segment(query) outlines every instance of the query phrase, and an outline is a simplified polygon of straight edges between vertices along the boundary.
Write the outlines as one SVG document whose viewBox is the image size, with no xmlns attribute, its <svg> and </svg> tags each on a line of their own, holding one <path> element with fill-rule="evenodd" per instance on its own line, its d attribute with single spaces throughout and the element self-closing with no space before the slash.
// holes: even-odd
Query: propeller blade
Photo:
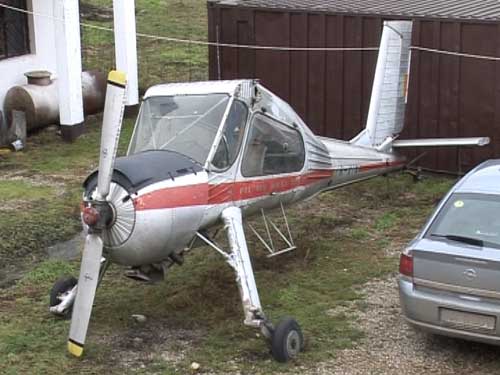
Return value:
<svg viewBox="0 0 500 375">
<path fill-rule="evenodd" d="M 126 74 L 119 71 L 111 71 L 108 76 L 108 81 L 103 119 L 98 179 L 98 192 L 99 200 L 104 200 L 109 193 L 110 186 L 112 175 L 114 162 L 116 155 L 123 117 L 125 103 L 126 81 Z"/>
<path fill-rule="evenodd" d="M 82 257 L 80 273 L 78 282 L 76 299 L 74 304 L 68 344 L 68 349 L 70 353 L 78 357 L 82 356 L 87 331 L 99 277 L 100 268 L 103 249 L 103 242 L 99 235 L 93 234 L 89 234 L 86 239 Z"/>
</svg>

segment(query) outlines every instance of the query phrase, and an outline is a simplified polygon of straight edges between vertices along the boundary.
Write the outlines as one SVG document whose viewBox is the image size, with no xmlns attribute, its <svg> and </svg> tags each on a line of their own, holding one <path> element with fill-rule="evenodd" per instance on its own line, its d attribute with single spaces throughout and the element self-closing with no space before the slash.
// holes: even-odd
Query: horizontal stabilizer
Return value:
<svg viewBox="0 0 500 375">
<path fill-rule="evenodd" d="M 397 140 L 392 143 L 392 148 L 424 147 L 432 147 L 455 146 L 484 146 L 490 144 L 490 138 L 486 137 L 473 137 L 469 138 L 437 138 L 425 139 L 403 140 Z"/>
</svg>

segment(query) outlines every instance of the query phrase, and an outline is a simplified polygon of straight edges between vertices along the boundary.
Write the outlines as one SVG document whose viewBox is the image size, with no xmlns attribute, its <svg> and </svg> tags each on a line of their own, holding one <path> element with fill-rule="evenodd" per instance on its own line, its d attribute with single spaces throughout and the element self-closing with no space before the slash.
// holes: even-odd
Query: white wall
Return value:
<svg viewBox="0 0 500 375">
<path fill-rule="evenodd" d="M 53 73 L 56 73 L 56 57 L 54 23 L 55 21 L 46 17 L 34 16 L 30 23 L 30 40 L 32 48 L 32 54 L 0 60 L 0 108 L 3 112 L 3 105 L 5 96 L 8 90 L 13 86 L 26 83 L 25 72 L 33 70 L 47 70 Z M 35 13 L 53 15 L 54 5 L 54 0 L 31 0 L 32 4 L 32 8 Z"/>
</svg>

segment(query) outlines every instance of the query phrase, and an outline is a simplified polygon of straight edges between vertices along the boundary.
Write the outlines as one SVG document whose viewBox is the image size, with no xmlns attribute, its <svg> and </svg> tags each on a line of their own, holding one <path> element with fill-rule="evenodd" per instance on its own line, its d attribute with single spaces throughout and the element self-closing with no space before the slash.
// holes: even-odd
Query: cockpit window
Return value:
<svg viewBox="0 0 500 375">
<path fill-rule="evenodd" d="M 142 105 L 141 109 L 129 150 L 129 155 L 150 150 L 168 150 L 180 153 L 193 159 L 201 164 L 205 164 L 229 101 L 229 96 L 225 94 L 212 94 L 208 95 L 189 95 L 153 97 L 146 99 Z"/>
<path fill-rule="evenodd" d="M 244 177 L 250 177 L 298 172 L 303 168 L 305 161 L 305 152 L 303 140 L 299 132 L 295 129 L 289 126 L 283 124 L 265 115 L 257 114 L 250 123 L 250 128 L 242 163 L 241 172 Z"/>
<path fill-rule="evenodd" d="M 236 159 L 244 136 L 246 121 L 247 123 L 248 110 L 245 104 L 237 100 L 235 100 L 229 112 L 224 128 L 222 136 L 211 164 L 216 168 L 220 170 L 226 169 L 232 165 Z"/>
</svg>

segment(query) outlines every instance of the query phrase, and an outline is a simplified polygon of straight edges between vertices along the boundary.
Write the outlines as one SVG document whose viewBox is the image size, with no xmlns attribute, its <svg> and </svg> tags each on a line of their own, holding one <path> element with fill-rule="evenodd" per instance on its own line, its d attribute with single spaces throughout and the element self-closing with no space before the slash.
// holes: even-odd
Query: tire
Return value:
<svg viewBox="0 0 500 375">
<path fill-rule="evenodd" d="M 77 283 L 77 279 L 73 277 L 65 277 L 56 281 L 53 286 L 50 292 L 50 299 L 49 303 L 50 307 L 58 305 L 61 301 L 59 298 L 61 294 L 69 292 Z M 72 307 L 63 313 L 62 317 L 71 317 Z"/>
<path fill-rule="evenodd" d="M 304 338 L 299 324 L 292 317 L 286 317 L 281 320 L 276 327 L 273 334 L 271 346 L 272 354 L 275 360 L 282 363 L 288 362 L 291 359 L 295 358 L 304 347 Z"/>
</svg>

